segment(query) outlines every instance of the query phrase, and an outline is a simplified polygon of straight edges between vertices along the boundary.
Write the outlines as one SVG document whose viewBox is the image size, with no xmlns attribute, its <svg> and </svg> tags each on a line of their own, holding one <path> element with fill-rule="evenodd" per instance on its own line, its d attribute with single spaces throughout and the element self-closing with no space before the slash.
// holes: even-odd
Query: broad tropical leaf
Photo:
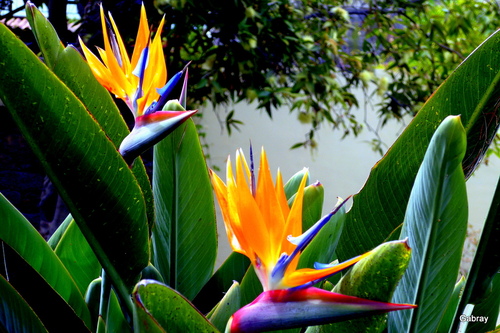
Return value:
<svg viewBox="0 0 500 333">
<path fill-rule="evenodd" d="M 82 294 L 84 294 L 90 282 L 100 275 L 101 267 L 94 253 L 75 222 L 72 220 L 59 242 L 55 250 L 56 255 L 58 256 L 69 272 L 71 276 L 75 281 Z"/>
<path fill-rule="evenodd" d="M 412 190 L 401 233 L 401 239 L 408 238 L 409 245 L 412 249 L 412 259 L 393 297 L 393 302 L 411 303 L 419 305 L 418 309 L 389 314 L 389 332 L 435 332 L 444 315 L 447 306 L 451 297 L 458 274 L 467 227 L 468 209 L 464 174 L 461 165 L 466 146 L 465 132 L 459 117 L 449 117 L 445 119 L 435 132 L 418 173 Z"/>
<path fill-rule="evenodd" d="M 90 328 L 90 315 L 82 294 L 63 264 L 38 232 L 4 196 L 0 193 L 0 215 L 2 219 L 0 226 L 0 237 L 3 247 L 2 256 L 5 270 L 0 271 L 5 278 L 9 278 L 9 282 L 36 311 L 42 310 L 50 299 L 54 311 L 58 311 L 67 315 L 65 323 L 73 323 L 75 331 L 85 331 L 85 325 Z M 52 319 L 42 315 L 41 319 L 47 327 L 48 319 L 52 324 L 57 317 Z"/>
<path fill-rule="evenodd" d="M 153 191 L 156 204 L 156 222 L 152 237 L 154 250 L 153 261 L 154 266 L 161 272 L 167 284 L 181 293 L 189 299 L 193 299 L 211 277 L 214 267 L 217 249 L 217 242 L 215 212 L 212 190 L 207 167 L 193 120 L 188 120 L 185 124 L 179 127 L 166 138 L 154 147 Z M 180 104 L 170 102 L 163 109 L 177 111 L 183 109 Z"/>
<path fill-rule="evenodd" d="M 475 50 L 438 89 L 425 104 L 402 134 L 385 155 L 372 169 L 369 177 L 362 190 L 354 196 L 352 209 L 348 212 L 345 228 L 337 252 L 341 261 L 363 253 L 384 241 L 404 219 L 405 210 L 414 180 L 435 129 L 449 115 L 461 115 L 467 138 L 467 149 L 463 163 L 466 177 L 470 176 L 482 158 L 498 129 L 500 122 L 498 103 L 500 99 L 500 32 L 496 32 Z"/>
<path fill-rule="evenodd" d="M 136 179 L 112 143 L 81 102 L 22 42 L 3 25 L 0 25 L 0 39 L 2 43 L 0 50 L 0 70 L 3 74 L 0 84 L 0 97 L 6 105 L 27 141 L 68 206 L 77 223 L 102 264 L 113 278 L 115 285 L 123 291 L 132 285 L 140 271 L 146 266 L 148 259 L 148 230 L 145 204 L 141 189 Z M 118 282 L 125 279 L 125 285 Z"/>
</svg>

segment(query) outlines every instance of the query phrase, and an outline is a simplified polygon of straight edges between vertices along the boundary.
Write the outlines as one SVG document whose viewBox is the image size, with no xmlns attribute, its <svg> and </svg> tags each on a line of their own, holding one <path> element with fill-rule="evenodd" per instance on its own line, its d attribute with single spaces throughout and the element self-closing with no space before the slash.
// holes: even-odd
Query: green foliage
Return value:
<svg viewBox="0 0 500 333">
<path fill-rule="evenodd" d="M 466 142 L 465 132 L 459 117 L 447 117 L 434 134 L 416 178 L 410 197 L 400 238 L 409 238 L 409 245 L 413 250 L 410 264 L 394 296 L 394 302 L 412 303 L 419 304 L 419 308 L 411 312 L 390 314 L 390 325 L 393 332 L 435 332 L 450 300 L 458 274 L 467 229 L 468 209 L 464 175 L 461 166 L 462 159 L 465 154 Z"/>
<path fill-rule="evenodd" d="M 167 284 L 192 300 L 212 275 L 217 251 L 217 242 L 215 213 L 208 172 L 195 127 L 193 120 L 189 120 L 154 147 L 153 191 L 156 199 L 156 221 L 152 236 L 153 250 L 153 262 L 164 277 Z M 183 110 L 179 103 L 168 103 L 165 107 L 169 110 Z"/>
<path fill-rule="evenodd" d="M 224 329 L 230 315 L 255 299 L 263 289 L 247 258 L 236 252 L 213 274 L 217 245 L 214 204 L 208 172 L 194 122 L 187 121 L 154 147 L 154 177 L 150 185 L 140 158 L 129 168 L 116 148 L 129 132 L 112 99 L 94 79 L 86 64 L 74 49 L 62 46 L 50 25 L 33 6 L 28 5 L 28 15 L 46 62 L 39 59 L 0 23 L 0 97 L 72 212 L 48 243 L 44 241 L 26 219 L 0 194 L 0 237 L 2 266 L 0 270 L 0 330 L 9 332 L 50 331 L 61 329 L 61 317 L 72 332 L 217 332 Z M 500 201 L 497 190 L 470 278 L 455 285 L 467 222 L 466 178 L 472 174 L 496 133 L 498 113 L 500 34 L 494 34 L 463 63 L 432 96 L 381 162 L 377 164 L 363 190 L 355 197 L 353 209 L 346 213 L 343 207 L 303 252 L 299 267 L 312 267 L 314 262 L 331 262 L 336 256 L 345 259 L 376 247 L 386 239 L 407 238 L 413 255 L 404 241 L 383 244 L 346 274 L 333 290 L 376 300 L 389 301 L 396 287 L 394 302 L 417 302 L 418 309 L 392 314 L 388 331 L 446 332 L 457 322 L 466 305 L 474 306 L 473 315 L 488 315 L 491 330 L 498 316 L 498 208 Z M 209 74 L 197 82 L 199 91 L 215 103 L 254 97 L 269 111 L 288 98 L 306 109 L 303 120 L 312 121 L 313 127 L 325 120 L 336 121 L 323 105 L 336 90 L 336 102 L 347 107 L 355 103 L 346 87 L 340 87 L 328 66 L 348 66 L 353 74 L 346 83 L 367 85 L 375 79 L 362 55 L 347 51 L 342 38 L 348 32 L 350 12 L 329 3 L 313 2 L 303 6 L 283 2 L 247 4 L 240 2 L 194 4 L 188 1 L 162 3 L 172 15 L 170 34 L 196 20 L 200 21 L 183 32 L 190 47 L 181 48 L 171 43 L 169 56 L 183 60 L 194 56 Z M 399 71 L 404 79 L 434 63 L 430 46 L 419 54 L 424 60 L 406 68 L 398 57 L 385 52 L 379 36 L 373 31 L 371 37 L 382 48 L 372 57 L 392 57 L 387 70 Z M 304 231 L 320 218 L 325 193 L 318 182 L 305 188 L 302 224 Z M 448 36 L 447 48 L 468 31 L 435 23 L 450 18 L 444 9 L 418 21 L 422 29 L 431 26 L 436 35 Z M 384 315 L 336 325 L 334 330 L 351 329 L 361 331 L 385 329 Z M 293 176 L 285 185 L 286 198 L 292 203 L 305 170 Z M 371 22 L 393 26 L 402 13 L 366 12 L 380 20 Z M 433 6 L 453 6 L 447 1 L 404 7 L 405 13 L 422 13 Z M 454 59 L 442 58 L 431 78 L 439 80 Z M 396 46 L 410 38 L 395 29 Z M 191 9 L 190 20 L 178 13 Z M 471 333 L 479 330 L 479 325 L 469 325 Z M 409 260 L 409 268 L 396 288 Z M 470 14 L 462 11 L 465 23 Z M 410 53 L 415 44 L 402 51 Z M 446 117 L 460 112 L 461 117 Z M 326 326 L 307 331 L 333 328 Z M 216 45 L 209 38 L 218 38 Z M 312 30 L 321 35 L 305 33 Z"/>
<path fill-rule="evenodd" d="M 339 258 L 343 260 L 365 252 L 382 242 L 403 222 L 406 206 L 414 180 L 432 136 L 437 127 L 447 116 L 460 114 L 467 138 L 467 148 L 462 166 L 467 178 L 471 175 L 483 157 L 489 144 L 495 135 L 498 125 L 498 112 L 495 107 L 499 100 L 500 69 L 497 65 L 500 61 L 500 33 L 495 33 L 489 38 L 455 70 L 426 103 L 382 159 L 372 168 L 369 178 L 360 192 L 354 196 L 352 208 L 348 214 L 338 253 Z"/>
<path fill-rule="evenodd" d="M 198 82 L 190 93 L 192 104 L 201 105 L 208 101 L 216 106 L 242 100 L 250 102 L 255 101 L 271 116 L 275 107 L 289 105 L 301 122 L 310 124 L 311 129 L 304 140 L 293 147 L 315 146 L 314 134 L 321 124 L 326 124 L 344 133 L 356 135 L 362 128 L 363 119 L 354 113 L 352 107 L 361 104 L 354 92 L 361 87 L 370 96 L 378 95 L 382 100 L 377 109 L 382 125 L 391 119 L 400 119 L 405 115 L 414 115 L 437 88 L 474 49 L 500 26 L 497 3 L 493 1 L 372 1 L 352 3 L 352 1 L 311 1 L 305 2 L 273 1 L 239 1 L 208 2 L 163 0 L 154 2 L 157 8 L 168 16 L 171 26 L 166 32 L 168 43 L 168 63 L 180 68 L 185 61 L 194 60 L 192 76 Z M 231 112 L 226 115 L 226 127 L 241 125 L 234 119 L 238 115 Z"/>
<path fill-rule="evenodd" d="M 189 332 L 198 332 L 202 333 L 209 332 L 217 332 L 217 329 L 199 312 L 192 306 L 186 298 L 174 290 L 158 282 L 151 280 L 142 280 L 135 288 L 132 294 L 134 302 L 134 330 L 137 332 L 180 332 L 184 331 Z"/>
</svg>

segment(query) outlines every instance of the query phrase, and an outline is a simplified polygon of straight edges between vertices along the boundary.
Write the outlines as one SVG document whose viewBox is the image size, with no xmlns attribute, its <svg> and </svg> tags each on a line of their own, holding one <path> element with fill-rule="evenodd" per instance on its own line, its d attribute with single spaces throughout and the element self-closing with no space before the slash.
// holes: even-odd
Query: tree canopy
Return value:
<svg viewBox="0 0 500 333">
<path fill-rule="evenodd" d="M 167 22 L 164 29 L 167 63 L 171 75 L 191 61 L 189 102 L 194 108 L 210 102 L 214 107 L 240 101 L 255 102 L 271 116 L 277 107 L 287 105 L 300 122 L 311 124 L 303 140 L 293 147 L 315 146 L 314 133 L 321 126 L 330 126 L 346 135 L 357 134 L 362 128 L 363 120 L 351 111 L 360 103 L 353 92 L 361 87 L 367 95 L 378 94 L 382 102 L 375 107 L 381 123 L 415 114 L 426 100 L 468 54 L 500 26 L 499 4 L 492 0 L 447 0 L 441 1 L 401 0 L 395 1 L 365 0 L 262 1 L 236 0 L 227 1 L 157 0 L 145 1 L 150 19 L 158 22 L 164 14 Z M 113 11 L 115 19 L 129 45 L 133 46 L 138 20 L 140 1 L 128 0 L 103 1 L 104 10 Z M 91 39 L 87 44 L 101 44 L 98 0 L 80 1 L 83 23 L 80 33 Z M 242 124 L 231 110 L 224 116 L 228 132 Z M 374 139 L 375 148 L 381 143 Z"/>
</svg>

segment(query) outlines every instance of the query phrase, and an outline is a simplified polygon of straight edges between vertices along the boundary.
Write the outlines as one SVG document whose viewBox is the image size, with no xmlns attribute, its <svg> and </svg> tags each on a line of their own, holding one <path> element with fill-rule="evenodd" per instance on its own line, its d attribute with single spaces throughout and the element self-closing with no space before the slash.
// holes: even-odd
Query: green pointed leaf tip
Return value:
<svg viewBox="0 0 500 333">
<path fill-rule="evenodd" d="M 148 264 L 148 233 L 146 211 L 142 192 L 130 170 L 100 127 L 73 93 L 13 34 L 4 25 L 0 25 L 0 39 L 3 43 L 0 49 L 0 71 L 3 75 L 0 81 L 0 98 L 6 105 L 24 136 L 68 206 L 79 227 L 101 262 L 110 262 L 109 270 L 116 270 L 128 286 L 132 285 L 140 271 Z"/>
<path fill-rule="evenodd" d="M 450 328 L 452 327 L 455 316 L 465 285 L 466 280 L 463 275 L 456 284 L 453 291 L 452 296 L 451 296 L 442 319 L 437 330 L 437 333 L 446 333 L 450 332 Z"/>
<path fill-rule="evenodd" d="M 250 260 L 244 255 L 233 251 L 210 279 L 203 287 L 201 291 L 196 296 L 193 302 L 202 313 L 208 313 L 217 304 L 224 294 L 232 285 L 236 281 L 241 282 L 250 264 Z"/>
<path fill-rule="evenodd" d="M 135 286 L 132 296 L 137 314 L 143 321 L 149 318 L 158 325 L 158 330 L 145 331 L 141 330 L 136 332 L 161 332 L 165 331 L 172 332 L 194 332 L 205 333 L 218 331 L 187 299 L 176 291 L 165 285 L 153 280 L 142 280 Z"/>
<path fill-rule="evenodd" d="M 324 189 L 323 185 L 319 182 L 315 182 L 314 184 L 307 185 L 304 189 L 303 201 L 302 218 L 303 223 L 302 228 L 303 231 L 306 231 L 320 219 L 322 215 L 322 210 L 324 198 Z M 296 192 L 288 200 L 288 204 L 291 208 L 296 196 Z"/>
<path fill-rule="evenodd" d="M 288 201 L 296 193 L 304 175 L 307 173 L 307 177 L 306 186 L 308 186 L 310 177 L 309 173 L 307 168 L 304 168 L 292 176 L 286 183 L 284 187 L 285 194 Z"/>
<path fill-rule="evenodd" d="M 69 272 L 72 277 L 75 281 L 82 294 L 84 294 L 90 282 L 100 275 L 101 270 L 101 266 L 92 249 L 78 227 L 78 226 L 74 220 L 72 220 L 63 235 L 54 251 Z"/>
<path fill-rule="evenodd" d="M 343 294 L 373 300 L 385 302 L 390 302 L 395 289 L 407 267 L 411 256 L 411 250 L 406 240 L 401 241 L 394 241 L 382 244 L 375 248 L 369 256 L 359 261 L 339 282 L 331 291 Z M 319 326 L 317 332 L 327 333 L 358 332 L 381 332 L 386 326 L 387 318 L 387 314 L 381 314 L 368 317 L 362 318 L 321 326 Z"/>
<path fill-rule="evenodd" d="M 54 68 L 55 64 L 55 60 L 59 57 L 59 55 L 64 49 L 63 45 L 57 35 L 53 26 L 43 15 L 33 3 L 27 2 L 25 6 L 26 15 L 41 51 L 45 55 L 44 60 L 50 68 Z"/>
<path fill-rule="evenodd" d="M 401 234 L 401 238 L 408 237 L 413 252 L 409 266 L 394 294 L 393 303 L 414 303 L 419 305 L 418 310 L 389 314 L 389 332 L 434 332 L 441 321 L 448 305 L 457 277 L 466 234 L 468 215 L 468 207 L 464 175 L 461 162 L 466 146 L 464 129 L 458 117 L 447 117 L 439 127 L 432 138 L 416 178 L 410 197 Z"/>
<path fill-rule="evenodd" d="M 333 261 L 336 248 L 341 235 L 345 220 L 345 206 L 343 206 L 319 232 L 305 249 L 300 256 L 298 268 L 312 268 L 315 262 L 325 263 L 329 263 Z"/>
<path fill-rule="evenodd" d="M 225 330 L 227 323 L 229 319 L 237 310 L 241 308 L 241 296 L 239 283 L 235 281 L 218 304 L 216 306 L 210 317 L 207 317 L 213 325 L 221 332 Z"/>
</svg>

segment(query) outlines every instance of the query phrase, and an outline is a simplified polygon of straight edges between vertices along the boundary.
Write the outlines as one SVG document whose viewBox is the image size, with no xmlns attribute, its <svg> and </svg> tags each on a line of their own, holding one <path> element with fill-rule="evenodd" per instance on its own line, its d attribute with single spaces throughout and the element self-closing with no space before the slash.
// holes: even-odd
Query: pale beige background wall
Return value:
<svg viewBox="0 0 500 333">
<path fill-rule="evenodd" d="M 357 138 L 351 137 L 341 140 L 342 134 L 325 126 L 318 132 L 317 140 L 319 144 L 317 151 L 312 153 L 307 149 L 288 149 L 295 143 L 303 140 L 309 128 L 296 120 L 296 113 L 291 114 L 284 108 L 275 112 L 271 121 L 265 112 L 255 110 L 255 105 L 240 104 L 234 106 L 236 118 L 244 122 L 240 132 L 236 131 L 229 137 L 221 127 L 214 111 L 210 107 L 199 111 L 203 113 L 202 124 L 207 133 L 206 142 L 210 145 L 209 153 L 211 157 L 209 163 L 221 167 L 219 173 L 225 180 L 225 160 L 230 153 L 233 157 L 237 148 L 243 148 L 247 157 L 250 139 L 257 157 L 261 146 L 264 146 L 268 154 L 270 165 L 274 175 L 277 168 L 281 169 L 285 180 L 303 167 L 310 168 L 311 181 L 319 180 L 324 186 L 325 190 L 324 214 L 334 206 L 337 196 L 345 197 L 358 191 L 363 186 L 372 166 L 381 158 L 378 153 L 373 152 L 368 142 L 374 135 L 365 129 Z M 481 167 L 467 183 L 470 206 L 470 222 L 476 230 L 480 230 L 487 212 L 500 172 L 500 160 L 492 158 L 490 165 Z M 382 140 L 390 146 L 402 130 L 401 124 L 391 123 L 381 131 Z M 223 227 L 221 218 L 219 213 L 218 218 L 219 223 L 220 247 L 217 266 L 221 264 L 230 252 Z M 376 116 L 372 116 L 367 120 L 376 125 Z M 225 117 L 225 109 L 219 109 L 223 120 Z M 362 120 L 363 111 L 359 110 L 359 115 Z"/>
</svg>

